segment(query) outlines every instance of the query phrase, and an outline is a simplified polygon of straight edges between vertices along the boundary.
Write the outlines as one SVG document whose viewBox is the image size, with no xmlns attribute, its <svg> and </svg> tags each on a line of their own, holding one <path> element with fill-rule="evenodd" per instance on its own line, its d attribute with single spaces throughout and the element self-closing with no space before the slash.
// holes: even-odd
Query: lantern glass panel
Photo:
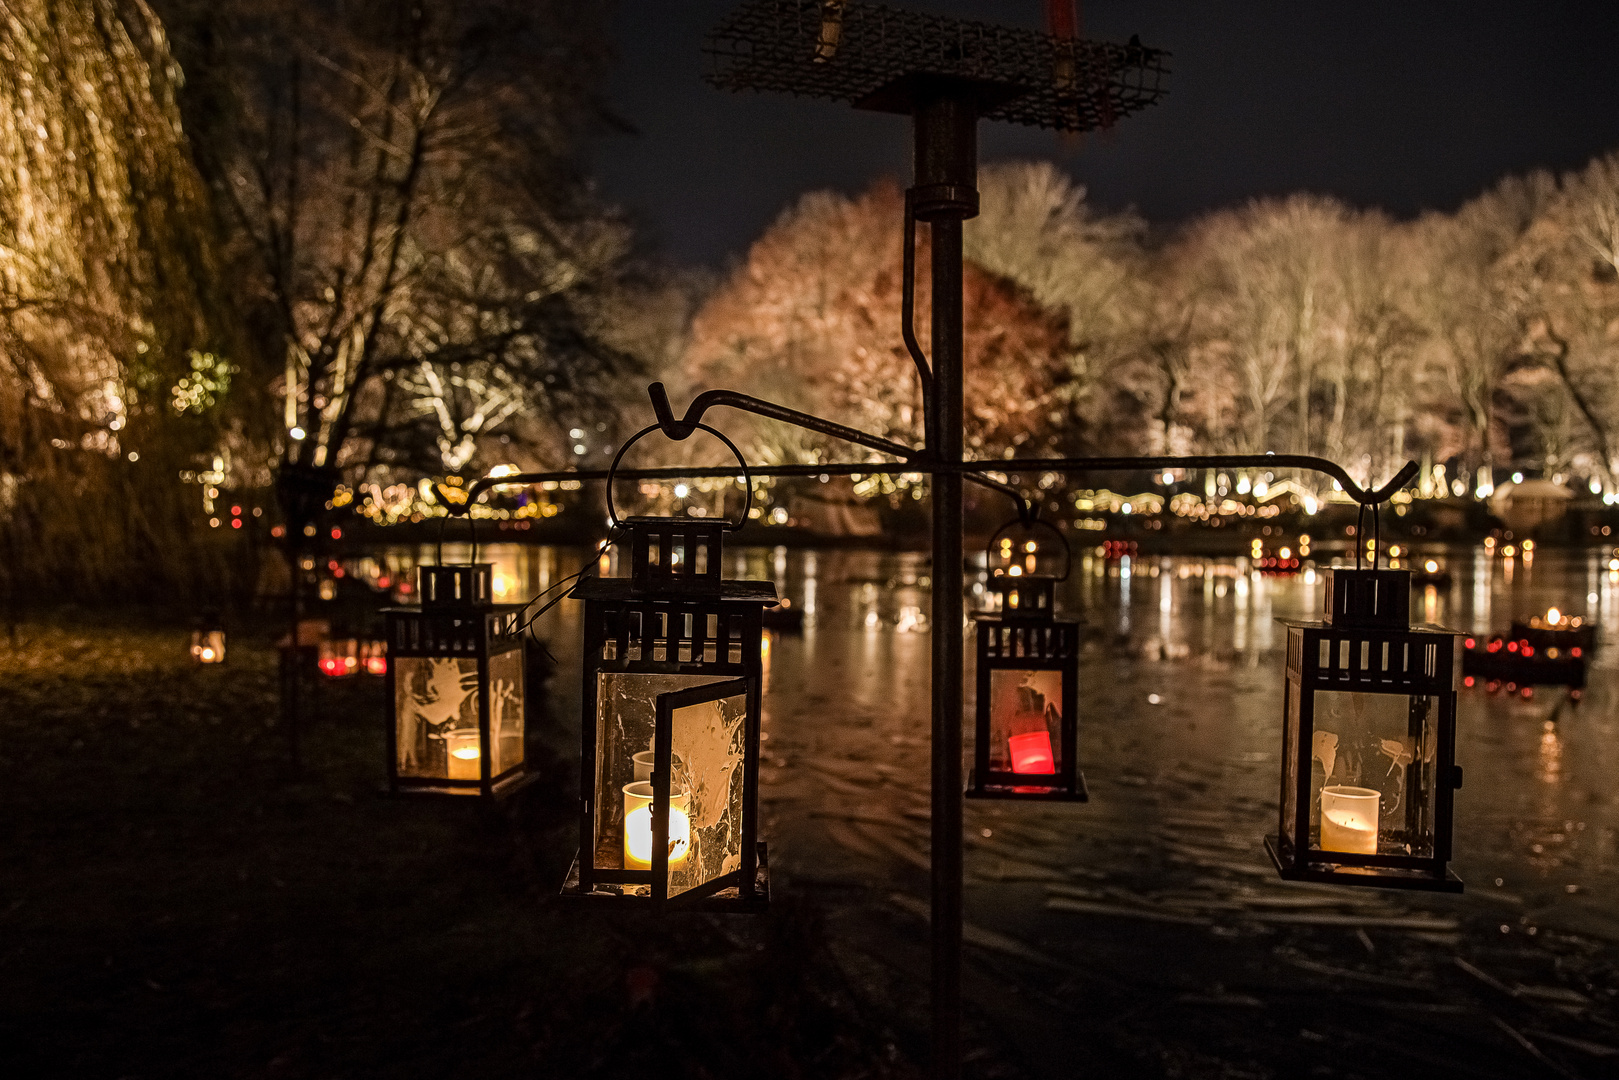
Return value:
<svg viewBox="0 0 1619 1080">
<path fill-rule="evenodd" d="M 668 693 L 721 681 L 711 675 L 604 672 L 598 674 L 595 800 L 595 868 L 605 870 L 646 869 L 625 864 L 626 785 L 647 781 L 649 757 L 643 756 L 641 771 L 637 771 L 636 755 L 644 755 L 654 750 L 658 696 Z M 681 760 L 672 761 L 674 772 L 679 775 L 683 767 Z M 683 755 L 678 744 L 673 751 L 676 760 Z M 644 793 L 630 793 L 633 799 Z"/>
<path fill-rule="evenodd" d="M 490 703 L 489 708 L 490 740 L 494 762 L 493 776 L 498 776 L 524 763 L 524 708 L 523 653 L 521 649 L 512 649 L 491 655 L 488 662 Z"/>
<path fill-rule="evenodd" d="M 668 866 L 668 896 L 676 896 L 741 868 L 747 702 L 746 693 L 672 709 L 670 729 L 671 763 L 670 795 L 672 805 L 680 794 L 686 795 L 690 847 L 684 858 L 674 859 L 675 822 L 671 821 L 671 860 Z"/>
<path fill-rule="evenodd" d="M 1434 791 L 1439 714 L 1437 697 L 1338 691 L 1317 691 L 1313 703 L 1312 763 L 1310 820 L 1312 847 L 1319 851 L 1432 857 L 1434 853 L 1434 804 L 1428 793 Z"/>
<path fill-rule="evenodd" d="M 451 776 L 446 737 L 453 731 L 469 728 L 476 733 L 478 726 L 478 661 L 474 658 L 400 657 L 396 659 L 395 684 L 395 715 L 397 727 L 397 769 L 400 776 L 447 778 Z M 520 668 L 516 694 L 521 705 Z"/>
<path fill-rule="evenodd" d="M 1054 774 L 1063 771 L 1062 740 L 1063 672 L 1058 670 L 993 669 L 990 674 L 990 734 L 989 761 L 992 771 L 1025 774 Z"/>
<path fill-rule="evenodd" d="M 1296 679 L 1290 677 L 1286 682 L 1286 705 L 1284 737 L 1281 829 L 1289 842 L 1295 849 L 1299 843 L 1296 834 L 1299 755 L 1297 751 L 1300 739 L 1302 688 Z"/>
</svg>

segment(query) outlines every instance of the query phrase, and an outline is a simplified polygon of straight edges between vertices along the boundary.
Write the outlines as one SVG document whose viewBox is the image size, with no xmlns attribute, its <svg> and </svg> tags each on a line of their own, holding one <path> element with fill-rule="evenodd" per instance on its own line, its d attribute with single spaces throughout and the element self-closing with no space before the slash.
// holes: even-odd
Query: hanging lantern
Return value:
<svg viewBox="0 0 1619 1080">
<path fill-rule="evenodd" d="M 1288 636 L 1279 834 L 1267 838 L 1267 847 L 1283 879 L 1460 892 L 1463 884 L 1447 867 L 1451 857 L 1454 793 L 1461 785 L 1462 771 L 1455 763 L 1455 721 L 1461 678 L 1460 633 L 1441 627 L 1409 624 L 1410 571 L 1336 568 L 1326 572 L 1326 620 L 1319 622 L 1286 622 Z"/>
<path fill-rule="evenodd" d="M 612 477 L 627 448 L 656 427 L 640 432 L 621 448 L 608 477 L 608 508 L 617 543 L 630 560 L 630 578 L 585 578 L 569 594 L 584 601 L 581 847 L 563 894 L 731 910 L 762 910 L 769 900 L 766 847 L 758 838 L 757 816 L 763 637 L 761 610 L 777 601 L 772 582 L 721 580 L 722 534 L 747 521 L 746 495 L 739 523 L 710 519 L 618 518 L 611 495 Z M 692 425 L 720 437 L 734 454 L 736 447 L 707 425 Z"/>
<path fill-rule="evenodd" d="M 1055 617 L 1055 583 L 1066 579 L 1071 561 L 1066 540 L 1053 526 L 1035 519 L 1028 525 L 1045 525 L 1063 546 L 1063 574 L 1059 577 L 1036 574 L 1036 543 L 1012 544 L 1004 526 L 990 541 L 988 559 L 1009 564 L 996 570 L 990 580 L 991 591 L 1000 598 L 1000 613 L 977 615 L 975 738 L 974 765 L 965 795 L 970 798 L 1086 801 L 1087 792 L 1077 759 L 1077 715 L 1079 623 Z"/>
<path fill-rule="evenodd" d="M 524 740 L 524 645 L 517 606 L 493 605 L 490 592 L 492 566 L 485 563 L 466 566 L 425 566 L 418 569 L 421 607 L 387 609 L 386 696 L 390 706 L 387 733 L 390 787 L 391 791 L 505 797 L 532 778 L 526 767 Z"/>
<path fill-rule="evenodd" d="M 205 665 L 223 663 L 226 656 L 226 635 L 223 622 L 218 614 L 211 613 L 195 620 L 191 635 L 190 654 L 194 662 Z"/>
</svg>

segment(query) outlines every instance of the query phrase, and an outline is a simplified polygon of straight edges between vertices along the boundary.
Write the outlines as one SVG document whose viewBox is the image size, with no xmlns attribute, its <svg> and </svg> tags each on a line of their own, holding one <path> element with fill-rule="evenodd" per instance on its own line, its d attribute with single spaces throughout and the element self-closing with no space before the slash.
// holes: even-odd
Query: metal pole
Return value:
<svg viewBox="0 0 1619 1080">
<path fill-rule="evenodd" d="M 963 220 L 976 214 L 976 112 L 967 94 L 942 86 L 935 95 L 921 99 L 914 118 L 916 186 L 912 194 L 917 218 L 931 223 L 931 334 L 933 390 L 927 444 L 931 461 L 947 468 L 932 472 L 932 644 L 931 937 L 931 1045 L 935 1080 L 957 1080 L 961 1073 L 961 953 L 963 914 L 962 764 L 963 642 L 963 522 L 962 477 L 958 467 L 963 458 Z"/>
<path fill-rule="evenodd" d="M 302 576 L 302 523 L 289 523 L 286 549 L 291 571 L 290 596 L 290 622 L 288 646 L 280 655 L 282 674 L 282 719 L 288 741 L 291 766 L 294 773 L 301 772 L 300 718 L 300 657 L 298 635 L 303 613 Z"/>
</svg>

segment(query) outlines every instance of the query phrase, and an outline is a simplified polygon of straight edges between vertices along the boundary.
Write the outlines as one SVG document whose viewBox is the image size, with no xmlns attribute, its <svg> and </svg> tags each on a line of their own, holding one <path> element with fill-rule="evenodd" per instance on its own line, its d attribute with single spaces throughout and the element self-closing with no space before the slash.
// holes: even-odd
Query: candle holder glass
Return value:
<svg viewBox="0 0 1619 1080">
<path fill-rule="evenodd" d="M 493 604 L 489 596 L 491 564 L 419 568 L 420 607 L 388 609 L 384 669 L 389 713 L 386 727 L 390 789 L 396 793 L 455 795 L 503 799 L 534 778 L 527 768 L 525 745 L 524 645 L 517 607 Z"/>
<path fill-rule="evenodd" d="M 1266 845 L 1282 878 L 1389 887 L 1460 891 L 1462 882 L 1450 871 L 1454 794 L 1462 779 L 1455 761 L 1455 713 L 1461 683 L 1459 631 L 1409 623 L 1409 570 L 1335 569 L 1326 572 L 1327 618 L 1320 622 L 1289 622 L 1279 828 Z"/>
</svg>

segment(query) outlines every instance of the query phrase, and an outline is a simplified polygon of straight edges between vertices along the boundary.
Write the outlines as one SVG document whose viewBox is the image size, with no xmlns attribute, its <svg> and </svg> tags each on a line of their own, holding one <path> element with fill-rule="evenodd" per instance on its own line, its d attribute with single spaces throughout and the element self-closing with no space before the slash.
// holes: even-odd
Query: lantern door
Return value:
<svg viewBox="0 0 1619 1080">
<path fill-rule="evenodd" d="M 595 711 L 595 736 L 588 783 L 594 794 L 589 823 L 590 881 L 610 884 L 648 886 L 654 884 L 650 839 L 635 831 L 641 826 L 630 821 L 630 816 L 644 809 L 646 822 L 652 821 L 653 775 L 659 749 L 670 751 L 672 767 L 683 775 L 675 781 L 678 797 L 687 770 L 683 745 L 687 740 L 687 726 L 671 717 L 660 748 L 659 737 L 660 710 L 680 708 L 668 702 L 683 701 L 682 694 L 722 693 L 723 732 L 741 731 L 743 741 L 736 746 L 739 754 L 747 747 L 749 705 L 746 690 L 729 695 L 715 689 L 748 683 L 746 679 L 723 679 L 711 674 L 616 671 L 596 673 L 594 701 L 586 704 Z M 708 802 L 705 813 L 717 813 L 718 803 Z M 713 732 L 717 748 L 720 731 Z"/>
<path fill-rule="evenodd" d="M 650 866 L 654 899 L 696 899 L 752 879 L 753 826 L 746 806 L 750 680 L 738 678 L 661 694 L 657 698 L 651 785 L 653 796 L 649 817 Z M 626 854 L 628 858 L 639 842 L 642 823 L 626 816 Z"/>
</svg>

